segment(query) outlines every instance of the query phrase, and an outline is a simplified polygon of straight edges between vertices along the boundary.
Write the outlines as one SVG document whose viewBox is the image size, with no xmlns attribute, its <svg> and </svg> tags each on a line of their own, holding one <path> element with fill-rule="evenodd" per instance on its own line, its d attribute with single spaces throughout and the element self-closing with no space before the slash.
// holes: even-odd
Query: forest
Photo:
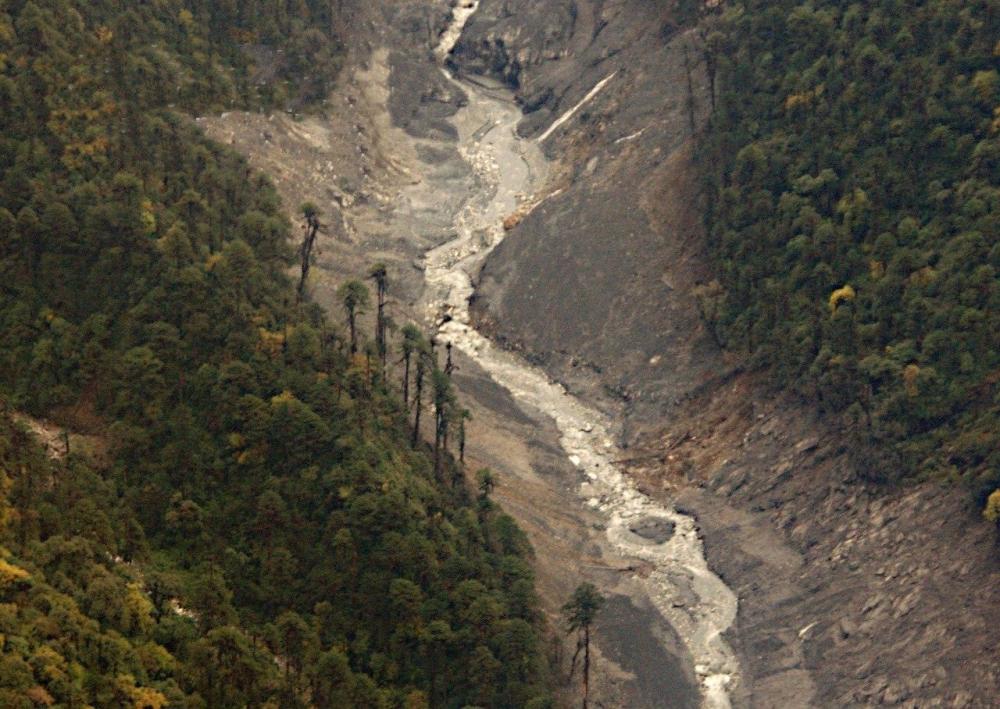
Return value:
<svg viewBox="0 0 1000 709">
<path fill-rule="evenodd" d="M 321 99 L 342 60 L 345 25 L 338 2 L 311 0 L 113 2 L 109 0 L 5 0 L 0 7 L 0 705 L 6 707 L 381 707 L 549 707 L 551 685 L 526 537 L 489 499 L 493 479 L 483 472 L 478 490 L 468 488 L 463 468 L 464 415 L 452 392 L 442 352 L 411 326 L 391 343 L 384 315 L 385 269 L 357 275 L 377 288 L 378 317 L 370 339 L 357 316 L 372 298 L 362 279 L 344 285 L 345 323 L 329 321 L 288 275 L 297 258 L 288 219 L 269 180 L 195 129 L 190 113 L 236 106 L 294 108 Z M 23 415 L 44 418 L 74 431 L 56 456 L 25 430 Z M 434 435 L 433 446 L 420 436 L 421 402 Z M 303 206 L 307 226 L 320 218 L 313 207 Z"/>
<path fill-rule="evenodd" d="M 718 342 L 746 354 L 750 365 L 768 372 L 777 386 L 790 387 L 850 432 L 852 453 L 860 470 L 871 479 L 897 483 L 924 478 L 966 483 L 980 506 L 1000 487 L 1000 57 L 1000 6 L 993 0 L 878 0 L 863 3 L 828 0 L 744 0 L 701 9 L 700 28 L 717 103 L 698 154 L 709 198 L 706 219 L 718 279 L 698 288 L 701 310 Z M 986 513 L 1000 514 L 1000 492 Z"/>
</svg>

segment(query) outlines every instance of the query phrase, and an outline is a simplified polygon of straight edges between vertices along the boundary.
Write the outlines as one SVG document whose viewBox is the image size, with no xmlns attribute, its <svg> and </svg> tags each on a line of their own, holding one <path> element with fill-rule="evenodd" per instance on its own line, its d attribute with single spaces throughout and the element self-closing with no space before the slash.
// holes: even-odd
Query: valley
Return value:
<svg viewBox="0 0 1000 709">
<path fill-rule="evenodd" d="M 856 475 L 840 435 L 797 398 L 781 392 L 715 343 L 699 316 L 696 289 L 711 279 L 692 144 L 713 110 L 713 90 L 697 32 L 684 30 L 662 9 L 628 2 L 517 2 L 510 12 L 486 0 L 451 11 L 446 3 L 410 3 L 378 10 L 323 118 L 267 117 L 236 113 L 204 120 L 210 135 L 248 155 L 253 164 L 273 174 L 290 207 L 307 196 L 326 206 L 328 225 L 313 296 L 336 317 L 335 287 L 375 258 L 391 264 L 394 317 L 419 321 L 455 347 L 456 383 L 469 410 L 469 468 L 488 466 L 498 475 L 497 499 L 527 532 L 536 550 L 539 587 L 553 627 L 558 630 L 558 608 L 581 578 L 592 581 L 613 599 L 598 629 L 594 696 L 607 706 L 705 706 L 980 706 L 998 679 L 990 664 L 988 616 L 996 604 L 998 570 L 989 534 L 957 491 L 929 482 L 908 490 L 874 487 Z M 325 162 L 355 173 L 333 176 L 317 168 Z M 950 553 L 970 534 L 975 541 L 968 552 Z"/>
</svg>

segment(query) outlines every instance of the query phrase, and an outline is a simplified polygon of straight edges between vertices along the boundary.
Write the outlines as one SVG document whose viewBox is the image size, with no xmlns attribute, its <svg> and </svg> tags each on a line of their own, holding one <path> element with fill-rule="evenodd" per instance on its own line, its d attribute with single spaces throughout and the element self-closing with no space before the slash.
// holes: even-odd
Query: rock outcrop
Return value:
<svg viewBox="0 0 1000 709">
<path fill-rule="evenodd" d="M 471 19 L 453 51 L 451 65 L 464 72 L 493 77 L 515 89 L 521 89 L 525 78 L 524 71 L 564 56 L 576 25 L 577 4 L 571 0 L 554 0 L 544 3 L 510 3 L 485 0 Z"/>
</svg>

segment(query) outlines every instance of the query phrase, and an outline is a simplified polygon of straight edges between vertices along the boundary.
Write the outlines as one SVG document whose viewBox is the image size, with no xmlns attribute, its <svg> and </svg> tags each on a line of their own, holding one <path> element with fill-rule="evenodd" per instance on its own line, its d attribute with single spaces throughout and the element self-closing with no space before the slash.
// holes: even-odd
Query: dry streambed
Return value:
<svg viewBox="0 0 1000 709">
<path fill-rule="evenodd" d="M 494 344 L 471 327 L 468 302 L 473 292 L 472 278 L 488 254 L 503 239 L 505 217 L 532 207 L 531 196 L 541 189 L 545 163 L 537 144 L 518 138 L 515 129 L 521 115 L 511 100 L 496 91 L 461 81 L 469 103 L 452 119 L 459 132 L 459 152 L 474 171 L 476 189 L 467 196 L 452 225 L 454 238 L 424 255 L 426 290 L 421 304 L 429 321 L 439 324 L 440 339 L 450 342 L 476 362 L 519 403 L 550 416 L 557 425 L 567 457 L 580 470 L 579 501 L 605 518 L 607 539 L 622 556 L 643 560 L 649 571 L 642 580 L 650 600 L 681 638 L 693 658 L 705 707 L 729 707 L 729 694 L 739 677 L 738 659 L 722 636 L 736 618 L 737 600 L 732 591 L 708 568 L 694 520 L 642 494 L 614 462 L 624 456 L 613 441 L 613 422 L 548 379 L 544 372 Z M 453 23 L 444 34 L 436 56 L 445 57 L 460 35 L 462 26 L 474 12 L 478 3 L 462 3 L 453 13 Z M 413 194 L 404 194 L 403 204 L 425 204 L 429 193 L 455 188 L 454 182 L 435 185 L 432 175 L 428 181 L 410 188 Z"/>
</svg>

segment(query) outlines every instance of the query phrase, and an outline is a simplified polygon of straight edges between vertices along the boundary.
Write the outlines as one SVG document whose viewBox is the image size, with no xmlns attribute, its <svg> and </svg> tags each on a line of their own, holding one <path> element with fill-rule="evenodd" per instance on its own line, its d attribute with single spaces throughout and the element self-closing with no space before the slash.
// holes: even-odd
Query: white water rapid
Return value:
<svg viewBox="0 0 1000 709">
<path fill-rule="evenodd" d="M 469 299 L 473 292 L 472 279 L 489 253 L 504 238 L 503 219 L 529 204 L 531 193 L 540 188 L 544 162 L 537 142 L 520 139 L 514 130 L 522 115 L 513 103 L 470 82 L 458 82 L 470 101 L 453 120 L 459 131 L 459 150 L 475 172 L 480 190 L 470 196 L 453 224 L 457 238 L 425 254 L 426 293 L 422 304 L 430 322 L 448 321 L 439 327 L 439 341 L 450 342 L 474 360 L 517 400 L 544 412 L 556 422 L 567 457 L 585 476 L 579 488 L 580 502 L 598 511 L 606 518 L 608 539 L 622 556 L 644 560 L 654 568 L 643 582 L 659 612 L 675 629 L 692 656 L 705 708 L 722 709 L 730 706 L 729 694 L 739 675 L 738 660 L 722 636 L 735 620 L 738 602 L 732 591 L 709 569 L 694 520 L 642 494 L 613 462 L 624 456 L 613 441 L 611 421 L 552 381 L 540 370 L 481 336 L 470 324 Z M 462 1 L 453 11 L 453 20 L 435 53 L 442 61 L 454 46 L 479 3 Z M 674 535 L 660 545 L 630 531 L 637 523 L 663 519 L 676 525 Z"/>
</svg>

